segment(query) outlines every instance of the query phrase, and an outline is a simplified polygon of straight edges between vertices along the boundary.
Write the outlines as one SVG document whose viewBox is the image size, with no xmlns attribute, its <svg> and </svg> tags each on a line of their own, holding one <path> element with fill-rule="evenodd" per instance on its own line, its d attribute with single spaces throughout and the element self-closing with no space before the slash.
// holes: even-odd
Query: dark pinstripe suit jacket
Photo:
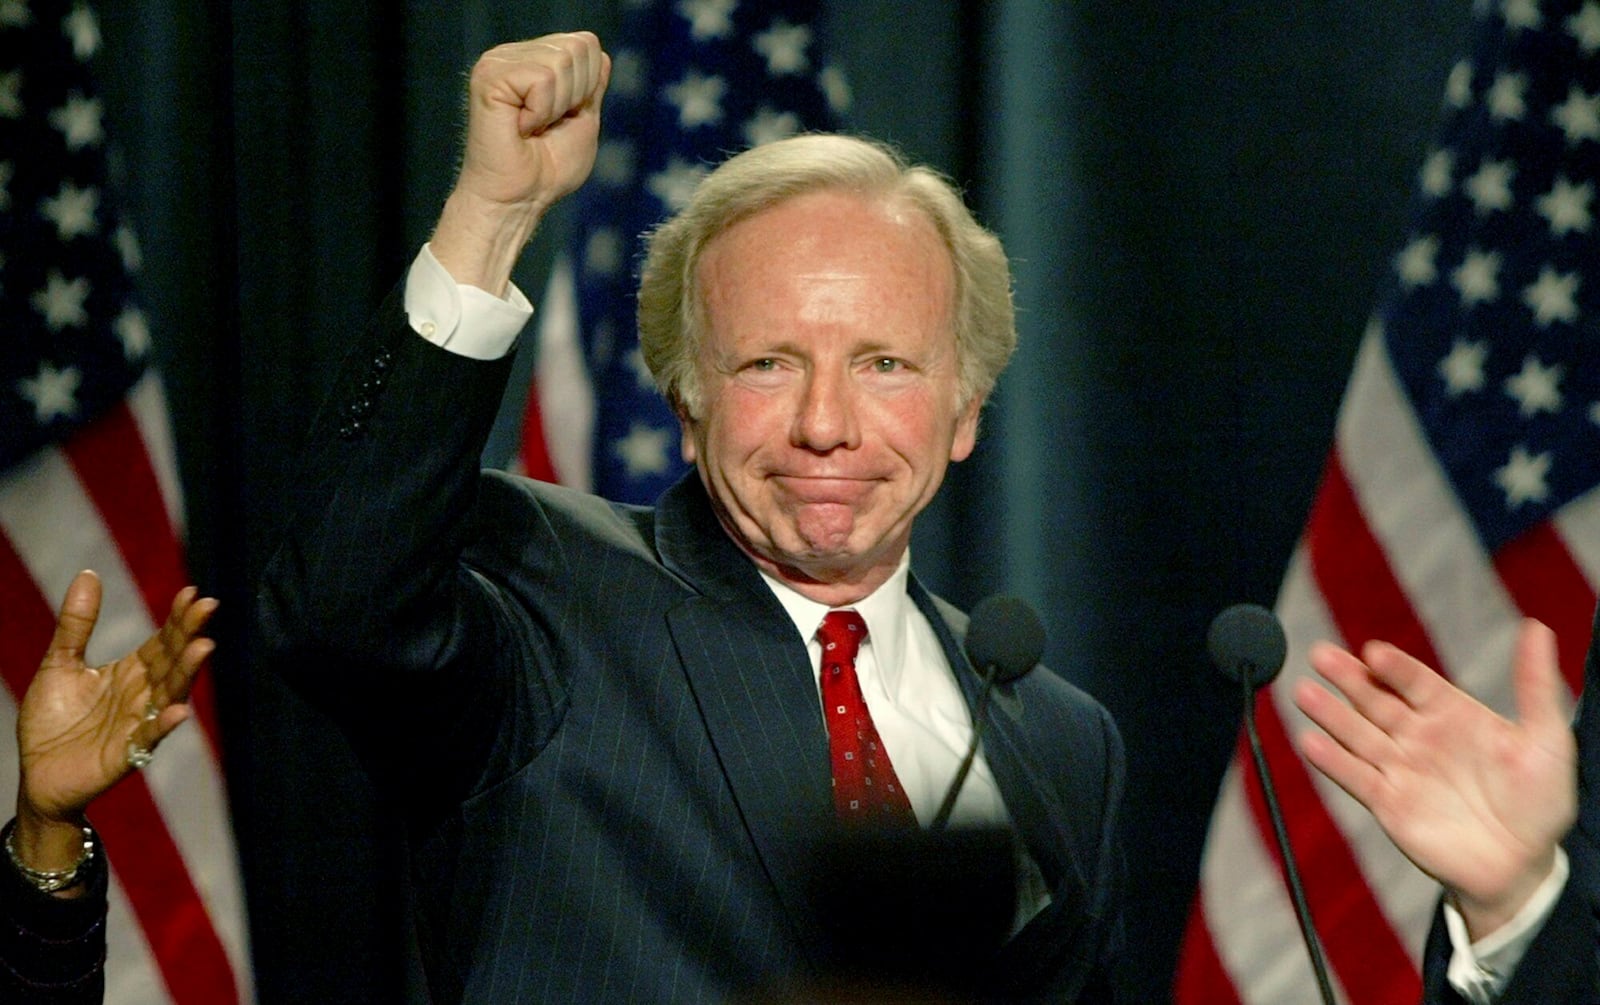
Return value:
<svg viewBox="0 0 1600 1005">
<path fill-rule="evenodd" d="M 508 373 L 509 361 L 478 362 L 441 351 L 409 333 L 393 296 L 364 343 L 348 360 L 315 431 L 290 530 L 259 591 L 258 624 L 284 670 L 343 725 L 374 775 L 409 805 L 419 936 L 436 1001 L 509 1002 L 745 1000 L 794 988 L 829 966 L 819 911 L 810 884 L 816 839 L 832 819 L 826 736 L 804 642 L 754 568 L 721 529 L 696 478 L 683 481 L 650 510 L 479 470 L 476 462 Z M 991 960 L 994 998 L 1100 1001 L 1110 996 L 1110 963 L 1120 944 L 1120 864 L 1113 836 L 1124 771 L 1120 739 L 1102 707 L 1046 670 L 1008 686 L 992 706 L 987 756 L 1020 835 L 1049 883 L 1053 902 Z M 957 667 L 965 617 L 913 583 L 912 592 Z M 972 702 L 974 675 L 958 674 Z"/>
<path fill-rule="evenodd" d="M 1579 747 L 1579 821 L 1563 843 L 1569 857 L 1572 873 L 1552 913 L 1535 938 L 1499 1000 L 1502 1005 L 1595 1005 L 1600 1002 L 1600 682 L 1600 610 L 1597 617 L 1586 662 L 1584 694 L 1576 724 Z M 1442 914 L 1436 914 L 1425 954 L 1425 1001 L 1456 1005 L 1464 1000 L 1450 987 L 1446 974 L 1452 950 Z"/>
</svg>

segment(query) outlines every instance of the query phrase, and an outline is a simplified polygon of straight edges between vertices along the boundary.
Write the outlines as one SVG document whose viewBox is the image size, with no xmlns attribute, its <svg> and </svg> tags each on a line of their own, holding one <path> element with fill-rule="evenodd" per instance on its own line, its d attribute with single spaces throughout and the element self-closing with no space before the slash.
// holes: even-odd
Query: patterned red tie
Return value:
<svg viewBox="0 0 1600 1005">
<path fill-rule="evenodd" d="M 856 659 L 859 647 L 866 636 L 866 624 L 856 611 L 835 611 L 827 613 L 817 634 L 822 647 L 821 691 L 828 731 L 836 808 L 840 820 L 849 823 L 906 826 L 916 826 L 916 819 L 866 707 L 856 672 Z"/>
</svg>

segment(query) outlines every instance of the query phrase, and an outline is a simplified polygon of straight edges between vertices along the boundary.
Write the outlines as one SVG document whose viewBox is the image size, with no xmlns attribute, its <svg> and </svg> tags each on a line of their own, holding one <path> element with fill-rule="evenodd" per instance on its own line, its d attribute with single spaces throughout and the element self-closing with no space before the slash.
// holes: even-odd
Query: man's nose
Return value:
<svg viewBox="0 0 1600 1005">
<path fill-rule="evenodd" d="M 850 372 L 818 369 L 809 374 L 804 385 L 793 424 L 792 441 L 797 446 L 821 452 L 841 447 L 852 448 L 859 445 L 858 403 L 856 399 L 860 391 Z"/>
</svg>

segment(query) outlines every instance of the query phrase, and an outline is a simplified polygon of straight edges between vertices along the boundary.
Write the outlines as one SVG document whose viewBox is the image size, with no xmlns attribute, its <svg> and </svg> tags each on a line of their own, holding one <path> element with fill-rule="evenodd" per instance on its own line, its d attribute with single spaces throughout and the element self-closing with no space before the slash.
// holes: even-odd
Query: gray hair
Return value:
<svg viewBox="0 0 1600 1005">
<path fill-rule="evenodd" d="M 697 364 L 703 330 L 703 307 L 696 283 L 697 264 L 708 242 L 733 224 L 790 198 L 817 191 L 836 190 L 900 201 L 921 211 L 934 226 L 951 254 L 955 274 L 954 317 L 962 405 L 989 394 L 1016 346 L 1009 263 L 998 239 L 975 220 L 950 180 L 927 168 L 908 164 L 894 149 L 875 141 L 837 134 L 807 134 L 755 147 L 725 161 L 701 181 L 685 208 L 650 232 L 638 294 L 637 319 L 642 355 L 656 382 L 673 407 L 697 417 L 702 403 Z"/>
</svg>

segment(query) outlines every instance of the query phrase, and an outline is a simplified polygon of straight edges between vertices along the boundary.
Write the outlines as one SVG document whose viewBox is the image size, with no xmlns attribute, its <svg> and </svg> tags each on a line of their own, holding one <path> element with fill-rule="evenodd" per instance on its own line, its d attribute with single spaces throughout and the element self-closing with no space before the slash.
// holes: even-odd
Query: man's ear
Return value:
<svg viewBox="0 0 1600 1005">
<path fill-rule="evenodd" d="M 963 408 L 957 418 L 955 433 L 951 446 L 950 457 L 951 462 L 959 462 L 965 460 L 971 454 L 975 447 L 980 415 L 987 395 L 975 395 Z"/>
<path fill-rule="evenodd" d="M 682 399 L 675 394 L 671 398 L 669 404 L 680 425 L 680 454 L 683 461 L 691 466 L 697 462 L 698 446 L 695 433 L 697 426 Z"/>
</svg>

